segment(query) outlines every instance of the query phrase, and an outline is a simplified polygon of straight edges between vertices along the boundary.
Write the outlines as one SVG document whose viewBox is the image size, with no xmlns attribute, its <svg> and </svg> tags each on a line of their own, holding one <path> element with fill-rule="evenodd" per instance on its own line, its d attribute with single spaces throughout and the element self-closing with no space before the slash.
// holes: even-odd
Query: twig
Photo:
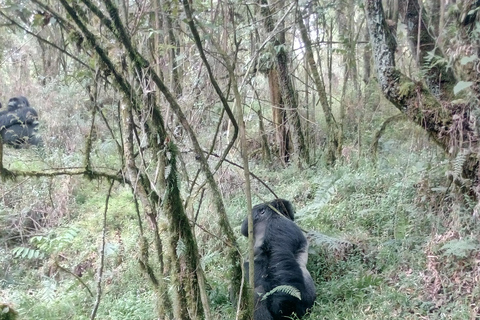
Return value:
<svg viewBox="0 0 480 320">
<path fill-rule="evenodd" d="M 269 191 L 273 194 L 275 198 L 279 198 L 275 192 L 261 179 L 258 176 L 251 172 L 249 172 L 252 177 L 258 181 Z M 225 158 L 226 159 L 222 160 L 238 168 L 243 170 L 243 166 L 240 165 L 229 160 Z M 213 153 L 208 154 L 216 157 L 220 157 L 220 155 Z M 204 151 L 204 153 L 207 153 L 207 151 Z"/>
<path fill-rule="evenodd" d="M 94 307 L 91 314 L 90 318 L 91 320 L 95 319 L 96 314 L 99 306 L 102 292 L 102 280 L 104 264 L 105 256 L 106 231 L 107 227 L 107 223 L 106 221 L 109 201 L 114 183 L 116 181 L 112 180 L 111 181 L 110 185 L 106 199 L 105 209 L 103 215 L 102 241 L 102 244 L 100 252 L 100 263 L 98 267 L 97 291 L 97 295 Z"/>
<path fill-rule="evenodd" d="M 61 270 L 73 276 L 86 288 L 92 298 L 94 296 L 92 292 L 88 286 L 79 276 L 67 269 L 62 266 L 56 261 L 55 260 L 55 265 Z"/>
</svg>

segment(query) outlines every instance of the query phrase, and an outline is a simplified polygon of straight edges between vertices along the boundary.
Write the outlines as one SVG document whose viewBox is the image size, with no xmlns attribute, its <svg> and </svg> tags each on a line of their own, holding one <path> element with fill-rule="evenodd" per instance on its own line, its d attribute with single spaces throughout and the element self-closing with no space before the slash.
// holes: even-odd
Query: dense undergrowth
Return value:
<svg viewBox="0 0 480 320">
<path fill-rule="evenodd" d="M 480 285 L 479 223 L 467 198 L 460 196 L 444 175 L 449 166 L 435 148 L 417 149 L 418 144 L 409 140 L 397 142 L 387 135 L 376 161 L 368 157 L 352 158 L 332 168 L 324 168 L 320 163 L 302 171 L 292 166 L 283 170 L 272 170 L 258 164 L 251 169 L 282 197 L 291 200 L 297 208 L 297 222 L 304 229 L 318 235 L 312 241 L 308 267 L 315 281 L 318 297 L 309 319 L 477 319 L 479 315 Z M 8 303 L 18 311 L 21 319 L 88 319 L 95 299 L 98 252 L 100 246 L 107 184 L 68 177 L 49 179 L 28 180 L 1 186 L 2 200 L 0 207 L 0 236 L 3 244 L 0 249 L 0 300 Z M 158 294 L 140 271 L 136 256 L 139 251 L 139 229 L 132 194 L 127 187 L 117 185 L 109 201 L 102 296 L 97 319 L 156 319 L 155 302 Z M 228 282 L 225 278 L 225 258 L 221 253 L 224 245 L 215 234 L 219 231 L 207 195 L 199 211 L 196 235 L 208 283 L 209 298 L 216 319 L 234 319 L 235 308 L 230 304 Z M 240 235 L 239 226 L 246 213 L 240 172 L 233 168 L 223 172 L 226 183 L 221 186 L 231 221 L 242 248 L 246 251 L 246 242 Z M 18 159 L 10 164 L 25 165 L 21 157 L 32 157 L 28 164 L 41 168 L 43 163 L 33 161 L 36 157 L 33 150 L 8 150 L 7 159 Z M 273 198 L 258 182 L 253 181 L 254 204 Z M 54 212 L 56 216 L 45 216 L 43 212 Z M 31 201 L 33 193 L 37 200 Z M 197 203 L 191 211 L 196 212 Z"/>
</svg>

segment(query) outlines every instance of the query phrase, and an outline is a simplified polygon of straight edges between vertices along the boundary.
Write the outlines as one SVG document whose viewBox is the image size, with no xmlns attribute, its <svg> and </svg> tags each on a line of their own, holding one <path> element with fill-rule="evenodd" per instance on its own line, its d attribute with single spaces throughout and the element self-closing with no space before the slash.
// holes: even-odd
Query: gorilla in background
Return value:
<svg viewBox="0 0 480 320">
<path fill-rule="evenodd" d="M 42 145 L 42 141 L 38 134 L 38 114 L 30 105 L 26 97 L 23 96 L 19 96 L 9 99 L 7 110 L 0 111 L 0 134 L 2 137 L 4 143 L 14 146 L 14 147 L 19 148 L 25 145 Z"/>
<path fill-rule="evenodd" d="M 308 256 L 308 244 L 306 238 L 301 230 L 294 222 L 294 211 L 291 203 L 283 199 L 277 199 L 272 201 L 254 206 L 252 210 L 253 214 L 254 250 L 255 296 L 255 320 L 269 320 L 286 319 L 294 314 L 301 318 L 313 306 L 316 296 L 314 282 L 306 267 Z M 267 295 L 265 299 L 261 297 L 280 285 L 286 285 L 294 287 L 301 293 L 301 299 L 279 290 Z M 248 237 L 248 217 L 243 222 L 241 228 L 242 234 Z M 248 274 L 249 261 L 244 263 Z"/>
</svg>

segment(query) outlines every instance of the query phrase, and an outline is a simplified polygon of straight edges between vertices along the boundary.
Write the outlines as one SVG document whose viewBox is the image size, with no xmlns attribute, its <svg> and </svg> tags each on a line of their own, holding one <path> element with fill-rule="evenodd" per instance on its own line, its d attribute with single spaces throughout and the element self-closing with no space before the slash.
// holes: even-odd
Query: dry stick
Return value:
<svg viewBox="0 0 480 320">
<path fill-rule="evenodd" d="M 111 180 L 110 185 L 106 199 L 105 208 L 103 215 L 102 241 L 102 244 L 100 252 L 100 263 L 98 268 L 97 291 L 97 295 L 94 307 L 91 314 L 90 318 L 91 320 L 95 319 L 96 314 L 99 306 L 102 292 L 102 280 L 104 264 L 105 256 L 106 231 L 107 227 L 107 223 L 106 221 L 109 201 L 115 180 Z"/>
<path fill-rule="evenodd" d="M 204 194 L 206 189 L 204 188 L 200 189 L 202 190 L 201 193 L 199 203 L 196 214 L 195 215 L 194 220 L 194 224 L 197 224 L 197 221 L 200 210 L 203 200 Z"/>
</svg>

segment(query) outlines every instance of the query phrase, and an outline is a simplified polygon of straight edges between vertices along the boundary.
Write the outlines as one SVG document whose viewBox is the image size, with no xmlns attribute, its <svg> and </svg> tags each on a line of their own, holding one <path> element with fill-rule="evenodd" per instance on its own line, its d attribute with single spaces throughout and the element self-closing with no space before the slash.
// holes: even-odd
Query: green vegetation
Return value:
<svg viewBox="0 0 480 320">
<path fill-rule="evenodd" d="M 272 172 L 257 164 L 252 170 L 284 197 L 294 201 L 297 211 L 297 222 L 304 230 L 313 230 L 324 235 L 311 243 L 308 267 L 316 283 L 318 297 L 309 319 L 468 319 L 480 294 L 476 281 L 479 277 L 478 260 L 480 246 L 477 236 L 480 226 L 466 200 L 460 199 L 445 177 L 448 166 L 433 146 L 419 152 L 411 152 L 412 141 L 395 141 L 392 137 L 393 130 L 388 130 L 376 163 L 367 158 L 327 168 L 320 165 L 301 171 L 292 167 L 285 170 Z M 69 218 L 33 237 L 22 245 L 11 246 L 1 251 L 1 298 L 12 303 L 23 319 L 88 319 L 93 299 L 99 246 L 101 239 L 102 212 L 105 204 L 106 184 L 84 181 L 71 197 L 74 207 Z M 105 254 L 104 293 L 97 315 L 99 319 L 155 319 L 156 294 L 140 271 L 136 257 L 139 246 L 137 219 L 129 189 L 118 185 L 111 197 L 107 217 L 108 228 Z M 215 319 L 233 319 L 235 310 L 229 301 L 228 281 L 225 277 L 227 267 L 221 254 L 223 243 L 214 235 L 218 227 L 213 224 L 210 200 L 204 200 L 199 212 L 196 235 L 201 251 L 201 262 L 208 280 L 208 295 Z M 234 195 L 226 202 L 229 215 L 242 249 L 246 251 L 246 241 L 240 236 L 239 226 L 246 213 L 241 185 L 227 184 L 222 186 Z M 272 198 L 267 191 L 259 186 L 254 203 Z M 0 210 L 2 226 L 12 218 Z M 413 129 L 405 123 L 397 131 Z M 350 246 L 338 246 L 342 241 Z"/>
</svg>

